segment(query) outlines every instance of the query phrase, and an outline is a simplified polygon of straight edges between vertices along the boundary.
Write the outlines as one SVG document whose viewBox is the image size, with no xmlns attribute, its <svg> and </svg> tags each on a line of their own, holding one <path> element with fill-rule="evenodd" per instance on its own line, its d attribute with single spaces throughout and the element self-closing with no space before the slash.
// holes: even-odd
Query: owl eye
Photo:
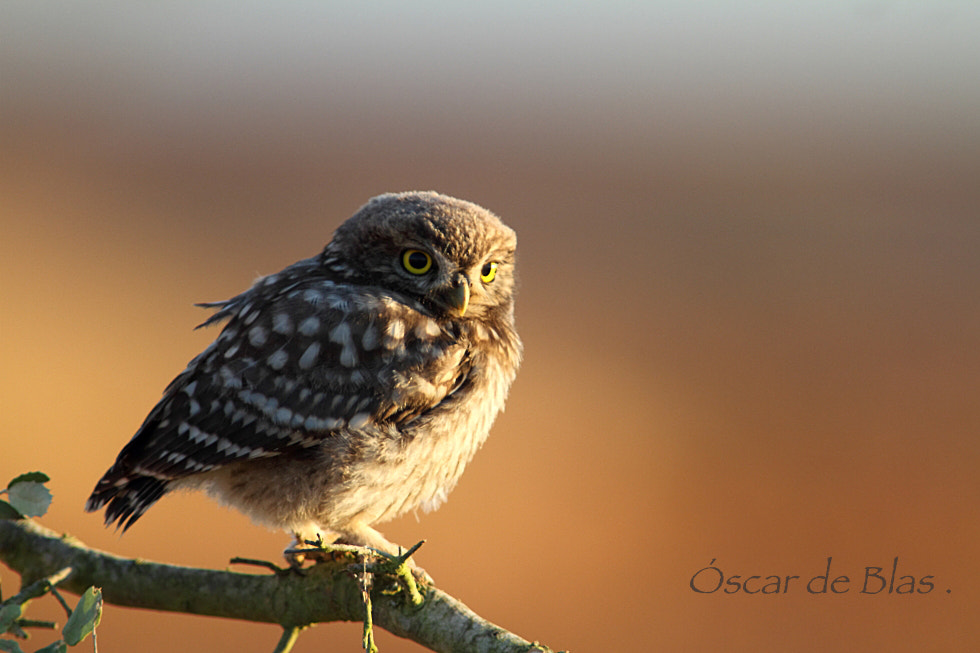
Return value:
<svg viewBox="0 0 980 653">
<path fill-rule="evenodd" d="M 427 253 L 421 250 L 415 249 L 408 249 L 403 252 L 401 259 L 404 268 L 412 274 L 419 275 L 424 274 L 430 270 L 433 264 L 432 257 Z"/>
<path fill-rule="evenodd" d="M 498 263 L 494 262 L 488 262 L 481 268 L 481 280 L 485 283 L 489 283 L 493 281 L 496 275 Z"/>
</svg>

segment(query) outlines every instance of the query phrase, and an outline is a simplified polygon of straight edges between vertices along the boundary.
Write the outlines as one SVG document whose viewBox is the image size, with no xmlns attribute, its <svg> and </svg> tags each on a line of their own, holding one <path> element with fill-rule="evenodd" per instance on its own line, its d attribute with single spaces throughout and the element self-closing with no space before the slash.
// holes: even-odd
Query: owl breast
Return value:
<svg viewBox="0 0 980 653">
<path fill-rule="evenodd" d="M 383 439 L 370 437 L 352 447 L 358 453 L 347 470 L 344 494 L 334 500 L 328 499 L 323 502 L 316 522 L 362 520 L 369 523 L 386 521 L 408 511 L 420 508 L 426 512 L 438 508 L 455 486 L 466 466 L 485 441 L 495 418 L 502 409 L 510 386 L 515 377 L 520 353 L 520 343 L 511 328 L 495 329 L 476 323 L 463 328 L 463 340 L 469 346 L 456 349 L 449 355 L 456 369 L 467 368 L 465 376 L 457 380 L 458 384 L 435 406 L 402 425 L 397 436 Z"/>
</svg>

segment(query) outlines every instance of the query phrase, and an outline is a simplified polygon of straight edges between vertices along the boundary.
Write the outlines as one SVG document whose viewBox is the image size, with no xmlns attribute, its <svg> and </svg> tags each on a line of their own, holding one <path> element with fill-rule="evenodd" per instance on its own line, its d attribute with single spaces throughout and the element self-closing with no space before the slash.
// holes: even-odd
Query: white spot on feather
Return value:
<svg viewBox="0 0 980 653">
<path fill-rule="evenodd" d="M 217 445 L 217 452 L 226 452 L 227 455 L 233 456 L 242 453 L 247 454 L 250 450 L 249 448 L 240 446 L 232 442 L 226 438 L 219 438 Z"/>
<path fill-rule="evenodd" d="M 415 332 L 420 339 L 432 338 L 437 336 L 441 333 L 441 329 L 436 321 L 430 318 L 426 318 L 416 325 Z"/>
<path fill-rule="evenodd" d="M 386 326 L 385 330 L 386 334 L 390 339 L 399 341 L 404 338 L 405 332 L 405 325 L 403 321 L 398 319 L 392 319 Z"/>
<path fill-rule="evenodd" d="M 288 361 L 289 356 L 285 349 L 278 349 L 267 358 L 267 362 L 272 369 L 276 370 L 280 370 L 284 368 Z"/>
<path fill-rule="evenodd" d="M 292 412 L 289 408 L 281 407 L 276 410 L 273 416 L 274 421 L 279 424 L 284 425 L 288 425 L 292 417 Z"/>
<path fill-rule="evenodd" d="M 369 413 L 357 413 L 348 420 L 348 425 L 352 428 L 360 428 L 364 426 L 369 422 L 371 417 Z"/>
<path fill-rule="evenodd" d="M 188 435 L 189 439 L 193 442 L 198 443 L 202 442 L 205 438 L 207 434 L 203 432 L 197 427 L 193 425 L 189 425 Z"/>
<path fill-rule="evenodd" d="M 315 363 L 320 350 L 320 346 L 319 342 L 312 342 L 307 348 L 299 359 L 298 364 L 301 369 L 310 369 Z"/>
<path fill-rule="evenodd" d="M 314 316 L 309 316 L 300 323 L 298 330 L 300 334 L 311 337 L 317 334 L 320 328 L 320 321 L 318 317 Z"/>
<path fill-rule="evenodd" d="M 219 371 L 224 387 L 236 389 L 241 388 L 243 384 L 241 378 L 226 366 L 222 366 Z"/>
<path fill-rule="evenodd" d="M 376 326 L 372 321 L 365 329 L 361 339 L 362 341 L 362 346 L 365 351 L 370 351 L 376 348 L 379 343 L 379 334 Z"/>
<path fill-rule="evenodd" d="M 273 323 L 272 327 L 275 332 L 285 335 L 291 335 L 293 330 L 293 324 L 289 315 L 283 311 L 273 316 Z"/>
<path fill-rule="evenodd" d="M 351 332 L 349 324 L 345 322 L 341 322 L 330 331 L 329 337 L 330 341 L 334 342 L 343 346 L 350 342 L 351 342 Z"/>
<path fill-rule="evenodd" d="M 266 329 L 261 326 L 254 326 L 248 332 L 248 339 L 251 344 L 256 347 L 261 347 L 266 343 L 268 335 Z"/>
<path fill-rule="evenodd" d="M 356 349 L 352 339 L 351 329 L 347 322 L 342 322 L 331 330 L 329 337 L 331 341 L 341 345 L 342 349 L 339 356 L 340 363 L 346 367 L 353 367 L 357 365 L 358 359 Z"/>
<path fill-rule="evenodd" d="M 342 348 L 340 355 L 339 360 L 342 365 L 346 367 L 355 367 L 358 363 L 358 359 L 356 351 L 352 343 Z"/>
<path fill-rule="evenodd" d="M 349 312 L 350 308 L 350 302 L 348 297 L 336 294 L 328 294 L 327 299 L 328 305 L 332 308 L 344 312 Z"/>
</svg>

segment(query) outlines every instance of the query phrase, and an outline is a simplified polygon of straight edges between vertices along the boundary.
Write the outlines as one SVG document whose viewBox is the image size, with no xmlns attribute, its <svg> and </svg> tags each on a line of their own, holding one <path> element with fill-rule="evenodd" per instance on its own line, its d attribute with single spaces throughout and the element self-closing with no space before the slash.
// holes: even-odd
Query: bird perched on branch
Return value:
<svg viewBox="0 0 980 653">
<path fill-rule="evenodd" d="M 516 234 L 490 212 L 474 204 L 432 192 L 411 192 L 374 197 L 338 228 L 323 252 L 258 280 L 248 290 L 226 301 L 202 305 L 218 311 L 200 326 L 227 321 L 219 337 L 178 375 L 90 495 L 85 510 L 105 509 L 105 522 L 127 529 L 166 493 L 181 489 L 202 489 L 222 503 L 235 507 L 260 524 L 290 532 L 300 541 L 316 538 L 398 552 L 372 525 L 420 507 L 427 511 L 439 507 L 485 439 L 520 365 L 522 346 L 514 326 Z"/>
</svg>

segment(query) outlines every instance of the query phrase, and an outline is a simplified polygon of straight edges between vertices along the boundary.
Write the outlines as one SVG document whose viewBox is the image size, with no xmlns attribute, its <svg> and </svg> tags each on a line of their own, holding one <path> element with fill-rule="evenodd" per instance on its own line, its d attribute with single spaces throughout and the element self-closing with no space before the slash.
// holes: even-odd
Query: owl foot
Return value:
<svg viewBox="0 0 980 653">
<path fill-rule="evenodd" d="M 325 542 L 318 532 L 315 540 L 308 540 L 297 534 L 290 546 L 283 551 L 283 556 L 291 569 L 300 570 L 307 561 L 314 563 L 325 562 L 340 562 L 346 560 L 351 561 L 372 552 L 364 547 L 354 546 L 343 544 Z"/>
<path fill-rule="evenodd" d="M 409 597 L 412 604 L 416 606 L 421 605 L 423 599 L 418 590 L 418 584 L 429 586 L 434 585 L 434 581 L 425 570 L 417 566 L 411 559 L 411 555 L 424 544 L 426 540 L 422 540 L 405 552 L 397 556 L 381 551 L 377 552 L 383 560 L 367 566 L 367 570 L 376 574 L 383 574 L 395 577 Z"/>
<path fill-rule="evenodd" d="M 424 540 L 419 542 L 407 551 L 399 555 L 395 555 L 379 550 L 372 550 L 372 554 L 380 559 L 376 562 L 362 565 L 357 571 L 376 576 L 388 577 L 396 582 L 398 586 L 406 595 L 413 606 L 419 606 L 423 603 L 424 599 L 418 585 L 430 586 L 434 584 L 431 577 L 411 560 L 411 555 L 424 544 Z"/>
<path fill-rule="evenodd" d="M 296 542 L 284 551 L 284 556 L 292 569 L 300 570 L 305 562 L 351 562 L 352 571 L 392 577 L 405 590 L 413 605 L 421 605 L 422 598 L 417 585 L 431 586 L 435 583 L 429 574 L 415 564 L 411 557 L 424 543 L 424 539 L 406 551 L 396 554 L 378 548 L 334 542 L 327 544 L 319 537 L 315 540 L 307 540 Z"/>
</svg>

